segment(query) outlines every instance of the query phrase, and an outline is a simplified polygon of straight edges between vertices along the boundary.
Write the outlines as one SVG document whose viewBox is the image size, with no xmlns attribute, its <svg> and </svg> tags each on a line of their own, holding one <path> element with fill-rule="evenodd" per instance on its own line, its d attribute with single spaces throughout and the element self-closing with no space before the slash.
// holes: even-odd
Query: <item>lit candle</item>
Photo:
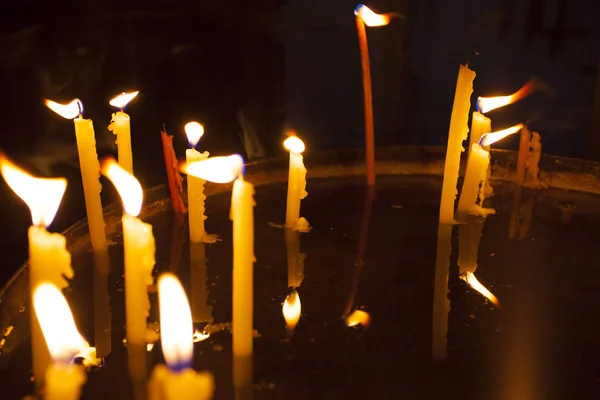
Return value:
<svg viewBox="0 0 600 400">
<path fill-rule="evenodd" d="M 202 242 L 206 233 L 205 228 L 205 201 L 204 188 L 205 180 L 188 174 L 187 179 L 188 209 L 189 229 L 190 241 L 195 243 Z M 185 131 L 191 148 L 186 150 L 186 163 L 190 163 L 204 160 L 208 158 L 209 154 L 207 151 L 200 153 L 195 148 L 200 139 L 204 133 L 204 129 L 202 125 L 197 122 L 189 122 L 185 127 Z"/>
<path fill-rule="evenodd" d="M 254 252 L 254 218 L 253 214 L 254 200 L 254 186 L 243 179 L 243 160 L 238 154 L 226 157 L 215 157 L 202 161 L 192 163 L 184 167 L 184 172 L 215 183 L 227 183 L 235 179 L 233 186 L 231 211 L 230 216 L 233 222 L 233 316 L 232 320 L 234 371 L 234 387 L 245 387 L 252 383 L 253 325 L 253 274 Z"/>
<path fill-rule="evenodd" d="M 285 234 L 287 258 L 288 270 L 288 288 L 299 288 L 304 278 L 304 261 L 306 257 L 305 253 L 300 253 L 300 232 L 288 227 L 285 227 Z"/>
<path fill-rule="evenodd" d="M 36 287 L 43 281 L 50 282 L 60 288 L 66 288 L 69 284 L 64 277 L 71 279 L 74 275 L 71 265 L 71 254 L 67 251 L 65 237 L 57 233 L 48 233 L 45 228 L 51 223 L 57 211 L 67 186 L 67 182 L 65 178 L 47 179 L 33 177 L 17 167 L 4 157 L 0 156 L 0 168 L 3 177 L 8 185 L 28 206 L 30 210 L 33 224 L 29 229 L 29 286 L 31 296 Z M 50 356 L 35 313 L 30 312 L 33 369 L 36 386 L 43 385 L 46 370 L 50 363 Z"/>
<path fill-rule="evenodd" d="M 212 398 L 214 390 L 214 380 L 211 372 L 203 372 L 197 373 L 191 368 L 193 359 L 193 328 L 190 307 L 182 285 L 174 275 L 166 273 L 158 278 L 158 287 L 162 352 L 168 367 L 162 364 L 156 366 L 153 370 L 148 389 L 150 400 L 207 400 Z"/>
<path fill-rule="evenodd" d="M 46 100 L 45 103 L 50 109 L 65 118 L 74 120 L 77 145 L 85 199 L 86 211 L 92 246 L 95 251 L 107 251 L 107 243 L 105 231 L 105 226 L 100 195 L 101 189 L 99 178 L 100 171 L 98 158 L 96 150 L 96 144 L 92 120 L 84 119 L 81 114 L 83 106 L 80 100 L 76 99 L 66 105 L 59 104 L 50 100 Z"/>
<path fill-rule="evenodd" d="M 435 360 L 443 360 L 446 356 L 448 314 L 450 307 L 448 296 L 448 282 L 451 247 L 452 228 L 454 223 L 454 208 L 457 192 L 457 185 L 462 147 L 462 142 L 466 139 L 468 132 L 468 118 L 470 106 L 470 97 L 472 93 L 475 73 L 466 66 L 460 65 L 450 123 L 441 195 L 437 243 L 434 292 L 432 326 L 432 355 Z"/>
<path fill-rule="evenodd" d="M 81 335 L 77 329 L 71 311 L 65 298 L 57 286 L 51 283 L 45 282 L 40 284 L 35 288 L 33 298 L 33 306 L 54 363 L 46 370 L 46 381 L 44 391 L 44 400 L 74 400 L 79 399 L 82 387 L 86 380 L 86 376 L 82 366 L 73 364 L 73 359 L 83 352 L 93 354 L 94 350 Z"/>
<path fill-rule="evenodd" d="M 462 222 L 467 215 L 474 215 L 484 217 L 491 213 L 496 212 L 492 209 L 483 208 L 484 193 L 483 188 L 485 187 L 487 179 L 487 172 L 490 162 L 490 155 L 489 150 L 484 149 L 495 142 L 515 133 L 522 129 L 523 124 L 519 124 L 514 126 L 500 131 L 484 134 L 481 138 L 479 143 L 472 144 L 465 173 L 464 181 L 459 200 L 457 211 L 457 217 Z"/>
<path fill-rule="evenodd" d="M 467 160 L 467 165 L 468 165 L 471 154 L 470 148 L 471 149 L 473 145 L 478 143 L 482 135 L 486 134 L 491 132 L 491 121 L 488 117 L 477 111 L 473 111 L 472 117 L 471 130 L 469 136 L 469 152 Z M 489 178 L 491 173 L 491 168 L 488 167 L 486 174 L 485 186 L 483 190 L 485 197 L 492 197 L 494 193 L 492 188 L 489 182 Z"/>
<path fill-rule="evenodd" d="M 289 331 L 293 331 L 298 323 L 301 315 L 301 305 L 300 298 L 296 290 L 293 290 L 286 298 L 283 304 L 282 311 L 286 323 L 286 327 Z"/>
<path fill-rule="evenodd" d="M 118 147 L 118 161 L 120 166 L 131 174 L 133 174 L 133 167 L 131 141 L 130 116 L 123 111 L 123 110 L 126 105 L 139 94 L 139 91 L 128 93 L 123 92 L 123 93 L 110 100 L 108 104 L 121 110 L 112 114 L 112 118 L 108 128 L 116 137 L 116 143 Z"/>
<path fill-rule="evenodd" d="M 102 162 L 102 173 L 109 178 L 116 188 L 122 200 L 125 213 L 122 220 L 123 230 L 124 263 L 125 281 L 126 329 L 127 346 L 130 354 L 135 353 L 135 356 L 130 356 L 129 361 L 130 374 L 134 380 L 146 380 L 146 363 L 144 358 L 146 353 L 147 319 L 149 314 L 150 304 L 146 287 L 153 283 L 152 271 L 155 263 L 155 241 L 151 225 L 143 222 L 137 217 L 141 210 L 143 198 L 143 190 L 138 180 L 124 169 L 113 159 L 108 159 Z M 145 354 L 141 358 L 139 354 Z"/>
<path fill-rule="evenodd" d="M 307 196 L 306 187 L 306 175 L 307 171 L 304 165 L 302 153 L 306 147 L 300 138 L 293 136 L 289 136 L 284 142 L 284 147 L 290 151 L 290 159 L 288 181 L 287 203 L 286 210 L 286 226 L 291 228 L 298 229 L 297 223 L 300 217 L 300 206 L 301 200 Z"/>
<path fill-rule="evenodd" d="M 365 25 L 371 27 L 386 26 L 390 20 L 390 15 L 375 13 L 363 4 L 359 4 L 354 11 L 356 18 L 356 22 L 359 44 L 361 60 L 364 103 L 366 168 L 367 170 L 367 182 L 370 187 L 375 187 L 375 166 L 374 133 L 373 111 L 370 64 L 367 37 Z"/>
</svg>

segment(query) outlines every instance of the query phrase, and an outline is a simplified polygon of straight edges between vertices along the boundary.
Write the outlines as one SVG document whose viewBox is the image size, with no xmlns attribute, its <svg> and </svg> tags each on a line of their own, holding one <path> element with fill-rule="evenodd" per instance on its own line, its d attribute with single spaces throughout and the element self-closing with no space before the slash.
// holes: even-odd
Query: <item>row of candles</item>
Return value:
<svg viewBox="0 0 600 400">
<path fill-rule="evenodd" d="M 102 341 L 96 336 L 96 345 L 109 348 L 91 348 L 77 331 L 66 302 L 60 290 L 66 288 L 74 275 L 64 236 L 46 231 L 55 216 L 67 186 L 65 178 L 44 179 L 28 174 L 5 157 L 0 157 L 0 169 L 7 184 L 30 208 L 33 224 L 29 231 L 30 260 L 29 265 L 30 289 L 35 312 L 31 313 L 32 360 L 35 381 L 39 388 L 45 383 L 45 398 L 50 399 L 76 399 L 85 380 L 82 370 L 70 363 L 77 354 L 88 353 L 89 362 L 110 352 L 110 339 Z M 123 109 L 139 92 L 121 94 L 109 103 L 122 109 L 114 114 L 109 128 L 116 134 L 119 162 L 109 158 L 100 163 L 97 156 L 92 120 L 82 118 L 82 104 L 78 99 L 64 105 L 48 100 L 46 105 L 61 116 L 74 120 L 89 228 L 96 269 L 108 274 L 108 250 L 100 193 L 100 171 L 114 184 L 123 202 L 124 214 L 122 219 L 125 281 L 126 338 L 129 354 L 129 372 L 134 381 L 146 380 L 147 319 L 150 307 L 147 287 L 153 284 L 155 242 L 151 225 L 139 219 L 143 201 L 143 188 L 133 174 L 129 117 Z M 235 385 L 241 387 L 251 384 L 253 341 L 254 186 L 243 178 L 243 161 L 241 156 L 210 157 L 208 152 L 201 153 L 194 149 L 205 131 L 201 124 L 192 121 L 184 127 L 191 146 L 186 152 L 186 163 L 178 167 L 176 157 L 165 157 L 166 162 L 173 162 L 175 172 L 168 174 L 172 197 L 178 190 L 179 169 L 187 174 L 188 208 L 191 260 L 199 264 L 204 256 L 203 243 L 213 241 L 204 229 L 205 209 L 204 185 L 206 180 L 217 183 L 233 182 L 231 216 L 233 223 L 233 318 L 232 325 Z M 163 393 L 162 399 L 181 399 L 184 392 L 190 398 L 210 398 L 212 394 L 212 376 L 207 373 L 197 374 L 188 368 L 192 358 L 192 316 L 187 298 L 175 276 L 159 278 L 159 294 L 162 350 L 169 367 L 156 366 L 149 386 L 151 393 Z M 308 224 L 300 215 L 300 202 L 306 195 L 306 169 L 303 162 L 304 143 L 292 133 L 283 144 L 290 152 L 290 162 L 285 231 L 288 244 L 289 286 L 295 289 L 301 285 L 303 264 L 299 248 L 299 231 L 306 231 Z M 289 330 L 293 330 L 300 317 L 300 299 L 294 290 L 286 300 L 282 309 Z M 163 132 L 165 155 L 173 151 L 164 139 L 167 135 Z M 208 320 L 207 316 L 197 316 L 201 320 Z"/>
<path fill-rule="evenodd" d="M 138 218 L 143 203 L 143 189 L 133 174 L 130 117 L 122 110 L 139 92 L 118 95 L 109 103 L 121 110 L 113 114 L 109 128 L 117 136 L 118 160 L 105 160 L 101 165 L 97 155 L 92 121 L 82 117 L 83 107 L 79 99 L 65 105 L 46 100 L 48 107 L 65 118 L 74 120 L 89 230 L 97 270 L 107 274 L 108 248 L 100 196 L 100 171 L 112 181 L 123 201 L 124 215 L 122 220 L 125 276 L 126 330 L 130 375 L 135 380 L 146 380 L 146 358 L 131 355 L 145 354 L 147 343 L 146 322 L 150 306 L 147 287 L 153 283 L 155 244 L 151 226 Z M 4 157 L 0 161 L 0 168 L 7 183 L 30 207 L 33 224 L 29 231 L 30 262 L 29 266 L 30 286 L 35 312 L 31 312 L 31 328 L 33 368 L 36 383 L 41 386 L 46 380 L 46 398 L 77 399 L 85 377 L 71 362 L 74 356 L 83 352 L 93 359 L 95 355 L 77 332 L 66 301 L 59 290 L 66 287 L 73 274 L 64 236 L 46 231 L 57 211 L 67 184 L 65 179 L 45 179 L 32 177 Z M 205 131 L 199 123 L 191 122 L 185 128 L 191 148 L 186 151 L 186 164 L 180 167 L 171 144 L 172 138 L 162 131 L 163 146 L 173 207 L 176 212 L 188 214 L 192 263 L 200 263 L 204 257 L 203 243 L 215 240 L 205 231 L 204 182 L 227 183 L 233 181 L 231 216 L 233 223 L 233 326 L 234 385 L 241 387 L 251 384 L 253 340 L 254 187 L 243 177 L 243 159 L 239 156 L 211 157 L 194 149 Z M 440 207 L 433 318 L 433 358 L 445 358 L 448 309 L 447 287 L 452 227 L 458 222 L 466 232 L 462 237 L 480 238 L 483 225 L 482 218 L 495 211 L 483 207 L 483 201 L 489 193 L 490 145 L 506 136 L 522 131 L 517 183 L 522 185 L 526 159 L 522 154 L 529 150 L 529 131 L 521 124 L 491 133 L 491 121 L 484 113 L 518 100 L 531 92 L 534 87 L 529 83 L 513 95 L 493 98 L 479 98 L 472 120 L 469 151 L 464 181 L 455 215 L 455 203 L 462 142 L 467 138 L 470 101 L 475 73 L 466 66 L 460 65 L 450 126 Z M 159 279 L 159 296 L 163 353 L 169 367 L 157 366 L 150 384 L 152 393 L 162 393 L 162 398 L 210 398 L 213 390 L 212 376 L 207 373 L 198 374 L 190 369 L 193 312 L 176 277 L 167 274 Z M 306 171 L 302 156 L 304 145 L 297 136 L 290 136 L 283 144 L 290 152 L 290 163 L 285 227 L 288 250 L 288 287 L 297 288 L 302 283 L 303 257 L 299 248 L 299 232 L 308 230 L 308 222 L 300 216 L 300 202 L 306 195 Z M 366 159 L 367 185 L 375 187 L 374 149 L 370 79 L 365 26 L 384 26 L 393 14 L 377 15 L 362 4 L 355 11 L 361 49 L 365 103 Z M 459 259 L 462 276 L 469 284 L 492 300 L 494 296 L 474 278 L 478 246 L 461 245 Z M 293 330 L 300 317 L 300 299 L 295 289 L 285 301 L 282 310 L 289 330 Z M 368 324 L 369 315 L 362 310 L 347 311 L 347 325 Z M 182 190 L 180 171 L 187 174 L 188 210 L 177 193 Z M 97 356 L 109 353 L 110 339 L 103 341 L 96 337 Z"/>
</svg>

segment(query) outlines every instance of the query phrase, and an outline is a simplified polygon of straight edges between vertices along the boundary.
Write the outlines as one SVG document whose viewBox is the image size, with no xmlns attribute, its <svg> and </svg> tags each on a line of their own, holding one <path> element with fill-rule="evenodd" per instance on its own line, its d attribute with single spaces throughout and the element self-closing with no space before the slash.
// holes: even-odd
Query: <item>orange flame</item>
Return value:
<svg viewBox="0 0 600 400">
<path fill-rule="evenodd" d="M 67 180 L 64 178 L 38 178 L 29 174 L 15 165 L 5 157 L 0 155 L 0 170 L 4 179 L 8 185 L 28 206 L 30 210 L 33 224 L 37 226 L 49 226 L 56 214 L 59 207 L 67 186 Z"/>
<path fill-rule="evenodd" d="M 301 314 L 301 304 L 299 296 L 296 290 L 295 290 L 287 296 L 283 305 L 282 311 L 286 322 L 286 326 L 289 331 L 293 331 L 299 321 Z"/>
<path fill-rule="evenodd" d="M 39 322 L 51 355 L 55 361 L 67 363 L 72 361 L 72 359 L 82 352 L 88 354 L 90 348 L 88 343 L 81 335 L 77 329 L 69 306 L 62 292 L 53 284 L 46 282 L 39 285 L 34 289 L 33 304 L 36 315 Z"/>
<path fill-rule="evenodd" d="M 480 283 L 472 272 L 467 272 L 461 276 L 461 279 L 465 280 L 469 285 L 471 287 L 481 294 L 494 304 L 496 308 L 502 308 L 499 301 L 494 294 L 490 292 L 487 288 Z"/>
<path fill-rule="evenodd" d="M 305 146 L 303 141 L 299 138 L 296 136 L 289 136 L 283 143 L 284 147 L 291 152 L 297 153 L 301 153 L 305 150 Z"/>
<path fill-rule="evenodd" d="M 131 216 L 138 216 L 141 210 L 143 199 L 143 190 L 138 180 L 131 174 L 124 169 L 112 158 L 108 158 L 102 162 L 101 169 L 101 173 L 109 178 L 117 190 L 123 202 L 125 212 Z"/>
<path fill-rule="evenodd" d="M 139 90 L 134 92 L 126 93 L 124 92 L 109 101 L 109 104 L 114 107 L 116 107 L 122 109 L 132 100 L 139 94 Z"/>
<path fill-rule="evenodd" d="M 367 26 L 372 27 L 384 26 L 390 23 L 390 16 L 385 14 L 378 14 L 374 12 L 369 8 L 363 4 L 359 4 L 354 11 L 355 15 L 359 16 Z"/>
<path fill-rule="evenodd" d="M 184 127 L 188 141 L 192 147 L 195 147 L 204 133 L 204 126 L 199 123 L 195 121 L 187 123 Z"/>
<path fill-rule="evenodd" d="M 371 319 L 370 314 L 363 310 L 357 309 L 345 318 L 347 327 L 353 327 L 359 325 L 363 325 L 365 328 L 369 326 Z"/>
<path fill-rule="evenodd" d="M 521 130 L 524 126 L 524 124 L 518 124 L 514 126 L 500 131 L 498 131 L 489 133 L 482 136 L 478 144 L 482 147 L 490 146 L 491 144 L 495 143 L 500 140 Z"/>
<path fill-rule="evenodd" d="M 520 100 L 534 92 L 536 88 L 534 81 L 529 81 L 522 87 L 516 92 L 512 94 L 507 96 L 487 97 L 479 97 L 477 103 L 477 108 L 480 113 L 484 114 L 492 110 L 511 104 Z"/>
<path fill-rule="evenodd" d="M 66 104 L 61 104 L 45 98 L 44 104 L 53 111 L 61 116 L 66 119 L 73 119 L 81 115 L 83 111 L 83 107 L 82 102 L 78 99 L 73 99 L 70 103 Z"/>
<path fill-rule="evenodd" d="M 181 172 L 215 183 L 227 183 L 232 181 L 242 174 L 243 166 L 243 161 L 242 157 L 236 154 L 237 155 L 215 157 L 211 157 L 205 160 L 194 162 L 187 164 L 183 164 L 181 168 Z"/>
</svg>

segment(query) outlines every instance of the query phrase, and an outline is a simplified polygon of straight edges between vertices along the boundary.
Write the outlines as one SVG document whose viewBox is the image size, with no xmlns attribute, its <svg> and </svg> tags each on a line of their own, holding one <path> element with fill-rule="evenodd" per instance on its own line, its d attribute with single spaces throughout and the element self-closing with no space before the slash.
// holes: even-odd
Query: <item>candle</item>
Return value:
<svg viewBox="0 0 600 400">
<path fill-rule="evenodd" d="M 77 99 L 66 105 L 59 104 L 50 100 L 45 101 L 47 106 L 58 114 L 67 119 L 74 119 L 75 130 L 85 202 L 91 241 L 94 251 L 107 251 L 107 243 L 105 231 L 105 226 L 100 195 L 101 189 L 101 185 L 99 181 L 99 176 L 100 170 L 96 147 L 95 137 L 92 120 L 84 119 L 81 114 L 83 107 L 81 101 Z"/>
<path fill-rule="evenodd" d="M 253 273 L 254 253 L 254 218 L 253 214 L 254 200 L 254 187 L 243 179 L 243 160 L 238 154 L 226 157 L 215 157 L 189 164 L 184 167 L 185 172 L 215 183 L 226 183 L 235 179 L 233 186 L 231 211 L 230 216 L 233 222 L 233 318 L 232 322 L 234 369 L 234 386 L 239 388 L 249 386 L 252 382 L 253 326 Z"/>
<path fill-rule="evenodd" d="M 527 174 L 531 177 L 531 181 L 528 185 L 535 188 L 540 188 L 544 189 L 548 187 L 547 183 L 540 179 L 540 174 L 539 165 L 541 158 L 542 150 L 541 137 L 538 132 L 531 132 L 532 137 L 531 139 L 529 156 L 527 160 Z"/>
<path fill-rule="evenodd" d="M 183 288 L 178 279 L 170 273 L 165 273 L 158 278 L 158 287 L 162 352 L 168 368 L 163 365 L 157 365 L 154 369 L 149 384 L 149 391 L 150 400 L 196 400 L 211 399 L 214 391 L 214 379 L 210 372 L 197 373 L 191 368 L 193 356 L 193 328 L 190 307 Z"/>
<path fill-rule="evenodd" d="M 300 217 L 300 206 L 301 200 L 307 196 L 306 187 L 306 175 L 307 171 L 304 165 L 302 153 L 305 148 L 304 144 L 301 139 L 295 136 L 289 136 L 284 142 L 284 147 L 290 151 L 290 159 L 288 181 L 287 203 L 286 210 L 286 226 L 291 228 L 298 229 L 297 223 Z"/>
<path fill-rule="evenodd" d="M 285 233 L 286 246 L 288 270 L 288 288 L 299 288 L 304 278 L 304 262 L 306 255 L 300 252 L 300 232 L 288 227 L 284 227 Z"/>
<path fill-rule="evenodd" d="M 516 172 L 515 183 L 513 190 L 513 197 L 509 227 L 509 239 L 515 239 L 517 236 L 519 225 L 519 210 L 521 201 L 522 189 L 526 171 L 526 165 L 529 153 L 531 134 L 527 126 L 524 126 L 522 130 L 521 130 Z"/>
<path fill-rule="evenodd" d="M 296 290 L 293 290 L 286 298 L 283 304 L 282 310 L 288 331 L 293 331 L 298 323 L 301 315 L 301 305 L 300 298 Z"/>
<path fill-rule="evenodd" d="M 47 369 L 44 396 L 44 400 L 79 400 L 82 385 L 86 382 L 86 376 L 82 366 L 73 364 L 72 360 L 83 352 L 93 354 L 93 350 L 77 330 L 71 311 L 65 298 L 58 287 L 51 283 L 45 282 L 40 284 L 35 288 L 33 296 L 33 306 L 54 363 Z"/>
<path fill-rule="evenodd" d="M 173 136 L 166 133 L 166 129 L 164 127 L 161 131 L 161 136 L 163 148 L 163 152 L 168 181 L 168 185 L 170 194 L 172 207 L 176 217 L 180 218 L 187 210 L 179 193 L 184 189 L 182 184 L 183 180 L 179 172 L 179 165 L 172 144 Z"/>
<path fill-rule="evenodd" d="M 475 215 L 484 217 L 495 212 L 493 209 L 487 209 L 482 206 L 485 197 L 483 190 L 487 181 L 487 173 L 490 162 L 490 153 L 485 148 L 509 135 L 516 133 L 523 127 L 523 124 L 519 124 L 512 127 L 499 131 L 486 134 L 481 137 L 480 142 L 472 145 L 467 164 L 464 181 L 459 200 L 457 211 L 457 216 L 460 221 L 464 221 L 466 215 Z"/>
<path fill-rule="evenodd" d="M 146 352 L 147 318 L 149 314 L 150 304 L 146 287 L 153 283 L 152 270 L 155 263 L 155 241 L 152 231 L 152 226 L 137 218 L 141 210 L 143 198 L 143 190 L 138 180 L 132 175 L 119 166 L 114 159 L 106 159 L 102 165 L 102 173 L 108 177 L 115 186 L 123 202 L 125 214 L 122 219 L 123 231 L 124 264 L 125 280 L 126 331 L 127 345 L 130 353 L 129 364 L 130 374 L 134 380 L 145 380 L 146 374 L 146 367 L 145 356 Z"/>
<path fill-rule="evenodd" d="M 29 286 L 31 296 L 36 287 L 43 281 L 48 281 L 61 288 L 66 288 L 69 284 L 62 275 L 69 279 L 73 278 L 74 274 L 71 265 L 71 257 L 66 248 L 66 238 L 58 233 L 48 233 L 45 228 L 51 223 L 57 211 L 67 186 L 67 181 L 63 178 L 49 179 L 37 178 L 30 175 L 16 166 L 5 157 L 0 156 L 0 169 L 3 177 L 8 185 L 28 206 L 30 210 L 33 224 L 29 229 Z M 50 363 L 50 356 L 36 317 L 34 312 L 30 313 L 33 371 L 36 385 L 41 386 L 44 381 L 46 369 Z"/>
<path fill-rule="evenodd" d="M 361 60 L 363 89 L 364 103 L 365 133 L 365 149 L 367 178 L 367 182 L 370 187 L 375 187 L 375 161 L 374 138 L 374 129 L 372 99 L 370 64 L 367 37 L 365 25 L 371 27 L 383 26 L 389 24 L 390 16 L 385 14 L 377 14 L 364 5 L 360 3 L 354 11 L 356 18 L 356 22 L 360 52 Z"/>
<path fill-rule="evenodd" d="M 133 167 L 131 141 L 130 116 L 123 111 L 123 110 L 126 105 L 139 94 L 139 91 L 128 93 L 123 92 L 123 93 L 110 100 L 109 104 L 120 109 L 120 111 L 112 114 L 112 118 L 108 128 L 116 137 L 116 143 L 118 147 L 118 161 L 120 166 L 131 174 L 133 174 Z"/>
<path fill-rule="evenodd" d="M 478 111 L 473 111 L 472 117 L 471 130 L 469 136 L 469 154 L 467 160 L 467 164 L 468 164 L 471 154 L 470 150 L 473 145 L 478 143 L 482 135 L 486 134 L 491 132 L 491 120 Z M 494 193 L 492 188 L 489 182 L 489 178 L 491 173 L 491 168 L 487 167 L 485 185 L 483 190 L 484 196 L 487 198 L 492 197 Z"/>
<path fill-rule="evenodd" d="M 204 222 L 206 218 L 205 213 L 205 201 L 204 188 L 205 180 L 188 174 L 187 179 L 188 207 L 188 213 L 190 241 L 195 243 L 202 242 L 206 234 Z M 186 150 L 186 163 L 190 163 L 207 159 L 210 154 L 206 151 L 201 153 L 194 149 L 205 131 L 203 126 L 197 122 L 191 122 L 185 125 L 185 131 L 191 148 Z"/>
</svg>

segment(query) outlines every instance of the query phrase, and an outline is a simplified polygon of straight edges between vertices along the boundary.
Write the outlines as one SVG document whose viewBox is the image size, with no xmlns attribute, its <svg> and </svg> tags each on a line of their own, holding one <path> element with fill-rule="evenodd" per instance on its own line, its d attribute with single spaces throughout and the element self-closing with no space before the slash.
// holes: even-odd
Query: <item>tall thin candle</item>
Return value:
<svg viewBox="0 0 600 400">
<path fill-rule="evenodd" d="M 116 137 L 116 142 L 118 149 L 118 159 L 119 165 L 131 174 L 133 174 L 133 165 L 131 139 L 130 116 L 124 112 L 124 107 L 140 93 L 136 91 L 129 93 L 123 93 L 110 100 L 109 104 L 120 109 L 120 111 L 112 114 L 111 122 L 108 127 L 108 130 L 112 131 Z"/>
</svg>

